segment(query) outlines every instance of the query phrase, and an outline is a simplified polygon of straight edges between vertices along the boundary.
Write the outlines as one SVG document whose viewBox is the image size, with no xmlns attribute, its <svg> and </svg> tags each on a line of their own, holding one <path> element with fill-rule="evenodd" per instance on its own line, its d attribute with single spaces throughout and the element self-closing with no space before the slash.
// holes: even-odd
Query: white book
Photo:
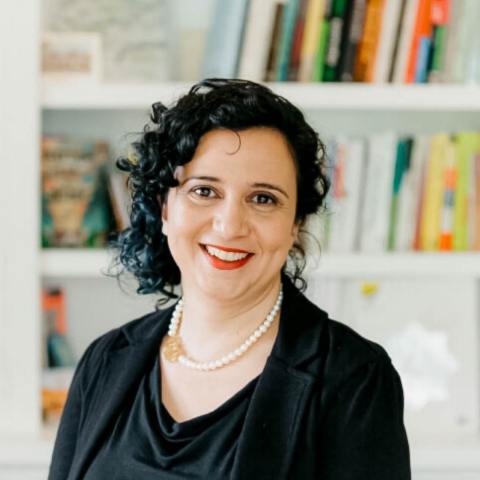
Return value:
<svg viewBox="0 0 480 480">
<path fill-rule="evenodd" d="M 382 25 L 381 30 L 375 65 L 374 76 L 374 83 L 387 83 L 389 75 L 395 42 L 398 31 L 400 20 L 402 0 L 386 0 L 381 25 Z"/>
<path fill-rule="evenodd" d="M 477 288 L 475 279 L 443 278 L 420 279 L 413 277 L 402 279 L 384 279 L 378 281 L 376 291 L 369 295 L 362 294 L 362 282 L 352 280 L 348 283 L 343 298 L 343 308 L 349 311 L 344 314 L 358 333 L 382 345 L 389 355 L 402 380 L 405 400 L 404 419 L 410 442 L 414 445 L 448 441 L 467 442 L 475 439 L 479 426 L 480 361 L 478 348 L 479 328 L 477 321 Z"/>
<path fill-rule="evenodd" d="M 271 37 L 274 25 L 275 15 L 275 6 L 279 3 L 286 3 L 286 0 L 250 0 L 250 2 L 243 45 L 242 47 L 239 68 L 239 78 L 260 82 L 264 80 L 268 57 Z"/>
<path fill-rule="evenodd" d="M 337 154 L 337 165 L 340 164 L 337 172 L 341 172 L 341 184 L 336 186 L 338 191 L 336 196 L 334 196 L 331 221 L 331 228 L 330 251 L 335 252 L 351 252 L 355 250 L 358 245 L 359 221 L 360 206 L 363 189 L 363 181 L 365 165 L 364 146 L 364 141 L 357 139 L 344 139 L 338 141 L 339 147 Z"/>
<path fill-rule="evenodd" d="M 216 0 L 213 10 L 212 20 L 208 32 L 202 64 L 201 74 L 202 78 L 210 78 L 214 77 L 223 78 L 232 78 L 236 77 L 238 69 L 238 65 L 243 38 L 245 22 L 249 0 Z"/>
<path fill-rule="evenodd" d="M 464 6 L 465 0 L 456 0 L 451 2 L 450 19 L 447 28 L 447 34 L 445 50 L 445 61 L 443 78 L 443 82 L 448 83 L 453 83 L 455 80 L 455 67 L 459 38 L 459 32 Z"/>
<path fill-rule="evenodd" d="M 405 83 L 405 79 L 409 58 L 413 33 L 418 7 L 419 0 L 407 0 L 401 24 L 400 37 L 398 49 L 395 61 L 393 76 L 393 83 L 397 83 L 401 84 Z"/>
<path fill-rule="evenodd" d="M 398 224 L 397 229 L 396 250 L 401 251 L 411 251 L 413 247 L 415 235 L 417 211 L 421 200 L 420 196 L 423 174 L 425 170 L 429 156 L 431 140 L 431 137 L 426 135 L 415 136 L 410 157 L 410 166 L 404 177 L 400 188 L 399 203 Z"/>
<path fill-rule="evenodd" d="M 387 251 L 391 204 L 393 191 L 393 184 L 397 146 L 397 136 L 392 132 L 372 134 L 369 138 L 367 168 L 365 188 L 363 193 L 364 197 L 362 216 L 360 250 L 366 252 L 382 252 Z"/>
<path fill-rule="evenodd" d="M 463 57 L 462 72 L 461 81 L 468 84 L 477 83 L 479 79 L 478 77 L 480 69 L 480 31 L 478 24 L 480 17 L 480 1 L 476 0 L 466 0 L 464 22 L 462 26 L 465 30 L 465 35 L 466 39 L 465 46 L 462 57 Z"/>
</svg>

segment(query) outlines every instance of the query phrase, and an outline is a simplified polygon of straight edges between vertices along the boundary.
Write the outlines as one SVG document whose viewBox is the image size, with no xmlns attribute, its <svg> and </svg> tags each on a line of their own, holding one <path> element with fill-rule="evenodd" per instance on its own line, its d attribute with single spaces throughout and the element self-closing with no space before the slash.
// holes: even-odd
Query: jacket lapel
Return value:
<svg viewBox="0 0 480 480">
<path fill-rule="evenodd" d="M 302 418 L 299 412 L 304 412 L 306 404 L 314 385 L 315 377 L 311 374 L 298 371 L 284 364 L 274 357 L 270 357 L 260 378 L 251 402 L 238 448 L 232 475 L 232 480 L 282 480 L 287 478 L 298 433 Z"/>
</svg>

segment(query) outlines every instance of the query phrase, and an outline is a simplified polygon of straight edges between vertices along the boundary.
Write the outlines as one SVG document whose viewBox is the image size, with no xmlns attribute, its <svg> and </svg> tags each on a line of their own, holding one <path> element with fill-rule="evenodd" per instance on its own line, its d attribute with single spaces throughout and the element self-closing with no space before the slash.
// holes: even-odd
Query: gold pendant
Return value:
<svg viewBox="0 0 480 480">
<path fill-rule="evenodd" d="M 184 351 L 182 345 L 181 338 L 177 335 L 174 336 L 169 336 L 165 343 L 166 343 L 164 350 L 164 358 L 172 363 L 178 362 L 179 355 L 184 355 Z"/>
</svg>

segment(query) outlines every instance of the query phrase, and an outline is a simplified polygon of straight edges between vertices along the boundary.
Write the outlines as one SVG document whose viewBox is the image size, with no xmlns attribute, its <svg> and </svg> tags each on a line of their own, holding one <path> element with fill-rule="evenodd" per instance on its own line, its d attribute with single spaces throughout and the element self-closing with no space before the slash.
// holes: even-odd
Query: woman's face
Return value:
<svg viewBox="0 0 480 480">
<path fill-rule="evenodd" d="M 192 160 L 184 166 L 177 169 L 176 176 L 180 185 L 169 190 L 167 203 L 162 208 L 163 232 L 167 235 L 170 250 L 181 272 L 182 283 L 185 293 L 190 289 L 199 289 L 213 298 L 230 300 L 256 289 L 260 292 L 278 282 L 281 268 L 298 233 L 298 226 L 295 222 L 297 196 L 296 171 L 294 160 L 283 135 L 276 130 L 264 128 L 254 128 L 236 133 L 229 130 L 213 130 L 202 137 Z"/>
</svg>

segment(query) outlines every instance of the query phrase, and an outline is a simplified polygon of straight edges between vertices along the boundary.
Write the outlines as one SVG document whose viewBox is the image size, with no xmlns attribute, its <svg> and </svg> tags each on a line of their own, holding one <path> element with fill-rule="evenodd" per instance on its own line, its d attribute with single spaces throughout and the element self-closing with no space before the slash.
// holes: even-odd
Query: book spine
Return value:
<svg viewBox="0 0 480 480">
<path fill-rule="evenodd" d="M 359 44 L 362 38 L 366 12 L 367 4 L 366 0 L 353 0 L 346 16 L 346 29 L 341 48 L 341 54 L 339 62 L 338 75 L 338 79 L 343 82 L 351 82 L 353 79 L 355 60 Z"/>
<path fill-rule="evenodd" d="M 305 32 L 302 46 L 300 66 L 298 76 L 298 80 L 301 82 L 309 82 L 312 80 L 315 60 L 319 46 L 319 39 L 321 34 L 323 23 L 323 18 L 325 7 L 325 0 L 310 0 L 307 13 L 306 20 Z"/>
<path fill-rule="evenodd" d="M 322 82 L 323 80 L 324 68 L 328 41 L 330 34 L 330 22 L 324 19 L 322 22 L 317 53 L 315 59 L 314 67 L 312 75 L 312 81 L 317 82 Z"/>
<path fill-rule="evenodd" d="M 480 251 L 480 152 L 473 155 L 474 174 L 475 182 L 474 180 L 475 203 L 474 226 L 474 237 L 473 250 Z"/>
<path fill-rule="evenodd" d="M 277 68 L 278 59 L 278 55 L 281 38 L 281 32 L 285 7 L 283 3 L 277 2 L 275 8 L 274 22 L 273 27 L 272 34 L 270 42 L 267 64 L 265 72 L 265 81 L 270 82 L 275 81 Z"/>
<path fill-rule="evenodd" d="M 420 52 L 424 53 L 426 42 L 426 37 L 431 38 L 432 33 L 431 14 L 431 0 L 419 0 L 414 27 L 412 36 L 409 48 L 409 52 L 406 72 L 404 80 L 405 83 L 414 83 L 416 73 L 419 69 L 418 56 Z M 425 53 L 420 60 L 422 62 L 425 58 Z"/>
<path fill-rule="evenodd" d="M 275 10 L 276 2 L 273 0 L 250 0 L 250 4 L 246 26 L 239 67 L 239 77 L 253 81 L 260 82 L 264 79 L 274 24 L 275 18 Z"/>
<path fill-rule="evenodd" d="M 302 45 L 304 37 L 306 16 L 309 0 L 300 0 L 299 7 L 295 24 L 294 34 L 293 37 L 287 76 L 288 81 L 297 81 L 301 58 Z"/>
<path fill-rule="evenodd" d="M 337 80 L 338 67 L 341 51 L 341 45 L 344 32 L 344 21 L 348 3 L 353 0 L 334 0 L 332 4 L 332 14 L 330 20 L 330 27 L 328 43 L 325 57 L 325 61 L 323 75 L 323 81 L 328 82 L 333 82 Z"/>
<path fill-rule="evenodd" d="M 228 2 L 221 0 L 216 0 L 214 7 L 211 25 L 208 32 L 205 50 L 202 65 L 201 74 L 203 78 L 213 77 L 232 78 L 236 76 L 243 37 L 246 16 L 248 9 L 248 0 L 232 0 Z"/>
<path fill-rule="evenodd" d="M 428 74 L 428 83 L 441 83 L 444 81 L 445 63 L 446 49 L 447 41 L 448 27 L 443 25 L 434 25 L 433 40 L 433 52 L 431 65 Z"/>
<path fill-rule="evenodd" d="M 439 245 L 439 249 L 443 251 L 449 251 L 453 250 L 453 234 L 454 204 L 454 200 L 456 185 L 455 154 L 455 150 L 453 142 L 449 141 L 446 153 L 446 163 L 444 183 L 443 205 L 441 215 L 441 219 Z"/>
<path fill-rule="evenodd" d="M 363 36 L 360 43 L 355 61 L 354 76 L 354 81 L 367 82 L 373 82 L 374 69 L 380 34 L 382 26 L 382 19 L 385 6 L 385 0 L 370 0 L 366 14 L 365 25 Z"/>
<path fill-rule="evenodd" d="M 437 251 L 439 247 L 440 224 L 443 199 L 443 193 L 444 179 L 446 160 L 446 152 L 448 148 L 449 138 L 447 134 L 441 133 L 433 136 L 428 166 L 426 183 L 424 213 L 422 217 L 421 232 L 421 249 L 424 251 Z"/>
<path fill-rule="evenodd" d="M 455 78 L 454 69 L 455 71 L 455 61 L 458 51 L 461 17 L 462 19 L 465 0 L 454 0 L 451 5 L 449 23 L 447 27 L 447 35 L 445 49 L 445 57 L 444 64 L 443 81 L 446 83 L 453 83 Z"/>
<path fill-rule="evenodd" d="M 373 77 L 373 83 L 387 83 L 391 64 L 394 53 L 395 42 L 398 35 L 398 29 L 399 29 L 402 0 L 390 0 L 385 3 L 383 15 L 381 22 L 382 26 L 378 43 L 377 57 Z"/>
<path fill-rule="evenodd" d="M 278 81 L 287 81 L 290 55 L 292 44 L 296 20 L 299 4 L 299 0 L 289 0 L 285 7 L 282 22 L 281 36 L 278 54 L 277 64 L 276 79 Z"/>
<path fill-rule="evenodd" d="M 404 83 L 409 59 L 409 55 L 417 9 L 420 0 L 406 0 L 406 2 L 401 24 L 400 35 L 398 47 L 398 50 L 395 56 L 395 61 L 393 66 L 392 79 L 393 83 L 398 83 L 396 84 Z"/>
</svg>

